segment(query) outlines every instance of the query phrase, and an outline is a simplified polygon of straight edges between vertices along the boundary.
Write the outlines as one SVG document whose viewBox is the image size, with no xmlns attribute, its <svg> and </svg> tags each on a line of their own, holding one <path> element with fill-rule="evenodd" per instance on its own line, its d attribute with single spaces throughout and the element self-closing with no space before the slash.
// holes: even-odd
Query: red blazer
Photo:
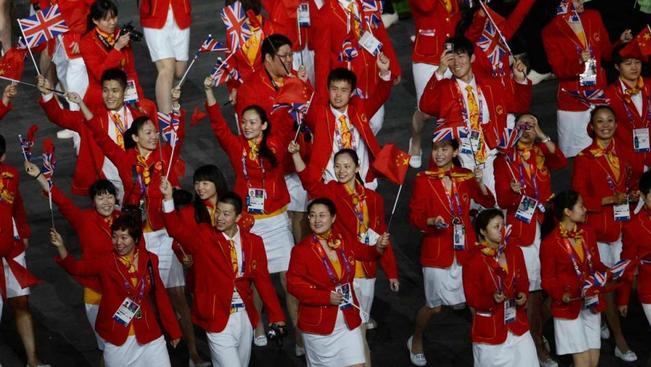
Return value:
<svg viewBox="0 0 651 367">
<path fill-rule="evenodd" d="M 584 300 L 580 298 L 582 293 L 583 279 L 577 276 L 570 256 L 566 250 L 558 227 L 542 241 L 540 251 L 542 286 L 545 291 L 552 299 L 551 310 L 553 316 L 566 319 L 576 319 L 584 305 Z M 585 247 L 591 255 L 594 271 L 606 271 L 607 267 L 601 262 L 594 232 L 589 225 L 578 225 L 584 233 L 583 238 Z M 589 275 L 587 256 L 583 256 L 585 260 L 578 265 L 584 276 Z M 579 298 L 566 304 L 562 302 L 563 293 L 569 293 L 571 298 Z M 601 294 L 597 309 L 600 313 L 606 308 Z"/>
<path fill-rule="evenodd" d="M 633 287 L 634 275 L 638 273 L 637 290 L 640 303 L 651 304 L 651 211 L 644 207 L 639 213 L 633 216 L 632 220 L 624 225 L 623 230 L 623 247 L 621 255 L 621 259 L 631 260 L 631 264 L 626 269 L 621 287 L 618 289 L 617 302 L 620 305 L 628 305 L 630 296 Z"/>
<path fill-rule="evenodd" d="M 597 82 L 595 86 L 583 87 L 579 86 L 579 74 L 583 72 L 584 66 L 579 55 L 584 48 L 581 43 L 563 17 L 558 15 L 543 28 L 542 35 L 543 43 L 548 60 L 554 73 L 559 81 L 557 96 L 558 109 L 568 111 L 585 111 L 589 107 L 562 90 L 572 91 L 605 88 L 607 84 L 606 73 L 602 66 L 602 60 L 610 60 L 613 46 L 610 42 L 607 31 L 604 26 L 600 14 L 596 11 L 587 9 L 579 15 L 587 39 L 597 63 Z"/>
<path fill-rule="evenodd" d="M 176 316 L 158 272 L 158 258 L 155 254 L 147 252 L 142 245 L 138 245 L 138 263 L 137 276 L 140 282 L 145 282 L 143 298 L 138 302 L 138 289 L 128 292 L 124 284 L 124 278 L 127 274 L 128 268 L 119 261 L 114 252 L 111 256 L 85 260 L 76 260 L 70 255 L 64 259 L 56 258 L 57 263 L 72 275 L 93 276 L 99 277 L 103 292 L 99 307 L 95 328 L 98 334 L 109 343 L 119 346 L 126 342 L 131 324 L 134 328 L 136 339 L 140 345 L 151 342 L 161 336 L 161 330 L 150 297 L 155 297 L 156 309 L 164 328 L 171 339 L 181 338 L 181 333 Z M 127 296 L 139 303 L 142 315 L 140 319 L 134 317 L 130 324 L 126 327 L 113 320 L 113 316 Z M 151 272 L 148 268 L 148 261 L 151 261 Z M 150 273 L 154 273 L 154 279 L 151 279 Z"/>
<path fill-rule="evenodd" d="M 60 212 L 70 224 L 77 235 L 81 251 L 81 260 L 87 260 L 109 256 L 113 251 L 112 234 L 109 223 L 94 209 L 81 209 L 74 204 L 55 184 L 52 188 L 52 200 L 57 206 Z M 75 276 L 75 278 L 82 286 L 91 288 L 97 292 L 101 293 L 101 285 L 98 277 Z M 121 213 L 115 209 L 111 216 L 112 219 L 117 218 Z"/>
<path fill-rule="evenodd" d="M 299 300 L 298 313 L 298 328 L 305 333 L 325 335 L 331 334 L 334 328 L 339 306 L 330 304 L 330 293 L 334 291 L 336 285 L 331 280 L 316 246 L 322 246 L 314 240 L 312 235 L 308 235 L 300 243 L 293 247 L 290 259 L 289 269 L 287 273 L 287 291 Z M 354 277 L 355 260 L 371 261 L 379 255 L 374 247 L 364 245 L 342 233 L 334 232 L 334 236 L 341 235 L 342 244 L 338 256 L 342 271 L 342 276 L 338 283 L 342 284 L 349 283 L 354 304 L 359 305 L 352 284 Z M 343 311 L 345 321 L 349 330 L 353 330 L 360 325 L 361 321 L 358 310 L 352 306 Z M 345 271 L 348 266 L 351 271 Z M 347 267 L 344 262 L 348 263 Z"/>
<path fill-rule="evenodd" d="M 488 108 L 489 114 L 489 120 L 482 125 L 483 133 L 488 147 L 495 148 L 506 126 L 507 113 L 524 113 L 528 111 L 532 96 L 532 86 L 530 81 L 525 85 L 513 82 L 513 90 L 509 89 L 505 90 L 504 86 L 492 79 L 475 75 L 476 86 L 480 89 Z M 462 112 L 465 108 L 463 100 L 463 94 L 454 78 L 438 80 L 434 74 L 428 83 L 420 100 L 419 109 L 425 113 L 443 120 L 446 126 L 453 127 L 466 127 L 467 125 Z"/>
<path fill-rule="evenodd" d="M 0 120 L 4 118 L 8 112 L 13 108 L 12 103 L 11 103 L 8 105 L 4 105 L 4 103 L 0 102 Z"/>
<path fill-rule="evenodd" d="M 81 57 L 81 53 L 73 54 L 71 48 L 73 42 L 80 43 L 82 36 L 86 33 L 87 23 L 87 19 L 90 7 L 94 1 L 90 0 L 58 0 L 57 3 L 60 9 L 62 15 L 69 29 L 66 33 L 62 34 L 63 45 L 65 49 L 67 56 L 72 59 Z"/>
<path fill-rule="evenodd" d="M 302 0 L 261 0 L 262 5 L 268 15 L 267 21 L 272 34 L 281 34 L 286 36 L 291 40 L 293 52 L 302 50 L 306 47 L 309 49 L 313 49 L 314 25 L 318 20 L 320 16 L 320 11 L 313 0 L 308 0 L 308 4 L 310 15 L 310 27 L 298 27 L 297 10 Z"/>
<path fill-rule="evenodd" d="M 237 278 L 232 268 L 230 254 L 230 245 L 223 235 L 208 223 L 198 223 L 177 211 L 163 214 L 166 227 L 170 235 L 183 244 L 185 249 L 192 254 L 194 263 L 193 268 L 195 273 L 194 298 L 192 309 L 193 322 L 209 332 L 223 332 L 229 318 L 234 286 L 244 301 L 246 311 L 253 326 L 257 324 L 260 317 L 253 303 L 253 291 L 251 286 L 253 283 L 261 296 L 269 313 L 269 322 L 284 321 L 284 315 L 273 286 L 267 268 L 267 259 L 262 239 L 247 231 L 239 230 L 244 262 L 243 276 Z"/>
<path fill-rule="evenodd" d="M 161 209 L 162 197 L 160 190 L 160 183 L 172 161 L 171 168 L 168 180 L 175 186 L 179 187 L 179 176 L 183 176 L 183 162 L 179 160 L 185 134 L 185 114 L 182 109 L 180 119 L 181 123 L 178 132 L 178 141 L 173 152 L 170 144 L 163 144 L 161 153 L 158 147 L 146 157 L 145 162 L 150 172 L 150 181 L 144 190 L 147 225 L 143 227 L 156 231 L 164 227 Z M 139 154 L 136 147 L 125 151 L 116 144 L 100 126 L 95 118 L 85 123 L 89 127 L 98 146 L 117 168 L 124 187 L 124 205 L 138 205 L 141 198 L 141 189 L 137 179 L 134 175 L 134 171 L 139 165 L 138 160 Z"/>
<path fill-rule="evenodd" d="M 140 22 L 143 27 L 148 28 L 162 29 L 167 19 L 169 9 L 171 8 L 176 23 L 180 29 L 185 29 L 191 26 L 191 4 L 190 0 L 145 0 L 140 3 Z"/>
<path fill-rule="evenodd" d="M 17 169 L 4 163 L 0 163 L 0 257 L 19 255 L 24 249 L 22 242 L 14 239 L 12 217 L 15 221 L 18 232 L 19 239 L 27 239 L 31 236 L 31 232 L 27 220 L 22 197 L 19 188 L 20 177 Z"/>
<path fill-rule="evenodd" d="M 425 63 L 435 65 L 439 64 L 445 40 L 455 34 L 457 24 L 461 18 L 461 13 L 458 0 L 450 0 L 452 7 L 450 12 L 448 13 L 442 0 L 409 0 L 409 4 L 411 8 L 416 30 L 416 36 L 412 52 L 412 59 L 413 63 Z"/>
<path fill-rule="evenodd" d="M 605 93 L 609 100 L 609 105 L 615 113 L 616 119 L 618 123 L 615 136 L 618 146 L 623 147 L 633 150 L 633 129 L 638 128 L 649 128 L 651 121 L 651 85 L 651 78 L 643 78 L 644 85 L 640 92 L 642 96 L 642 115 L 639 114 L 633 102 L 629 96 L 625 95 L 622 89 L 622 83 L 619 79 L 606 88 Z M 651 153 L 647 152 L 636 152 L 632 151 L 631 155 L 637 166 L 643 168 L 644 165 L 651 166 Z"/>
<path fill-rule="evenodd" d="M 127 80 L 133 80 L 135 83 L 139 99 L 143 100 L 145 96 L 141 87 L 135 65 L 135 58 L 132 49 L 130 45 L 119 51 L 113 48 L 107 49 L 103 44 L 98 37 L 97 32 L 93 29 L 83 36 L 80 43 L 80 51 L 86 66 L 89 78 L 89 85 L 85 95 L 84 100 L 91 109 L 98 108 L 104 105 L 102 98 L 101 76 L 107 70 L 113 68 L 120 68 L 124 70 L 127 75 Z M 116 29 L 116 36 L 118 32 Z"/>
<path fill-rule="evenodd" d="M 311 106 L 305 119 L 306 125 L 313 131 L 314 139 L 309 163 L 307 166 L 308 174 L 322 176 L 332 156 L 336 125 L 336 119 L 328 102 L 323 103 L 318 101 Z M 370 127 L 369 120 L 380 108 L 387 99 L 391 90 L 391 81 L 381 81 L 369 98 L 365 100 L 358 97 L 352 97 L 349 103 L 347 113 L 350 122 L 358 131 L 361 139 L 367 147 L 369 153 L 370 165 L 380 149 L 379 144 Z M 366 176 L 362 178 L 365 182 L 371 182 L 375 177 L 370 168 Z"/>
<path fill-rule="evenodd" d="M 358 231 L 357 226 L 359 221 L 355 209 L 352 196 L 347 191 L 344 185 L 334 180 L 324 184 L 319 176 L 309 176 L 306 169 L 305 171 L 298 173 L 300 179 L 305 189 L 311 198 L 326 197 L 333 201 L 337 209 L 337 219 L 334 224 L 334 229 L 338 232 L 344 232 L 353 238 L 358 237 Z M 369 228 L 381 235 L 388 230 L 384 219 L 384 202 L 382 197 L 376 192 L 372 190 L 363 188 L 363 185 L 356 184 L 363 189 L 367 207 L 369 220 Z M 395 256 L 391 246 L 384 251 L 379 261 L 388 279 L 398 279 L 398 274 Z M 375 278 L 377 271 L 377 261 L 361 262 L 368 278 Z"/>
<path fill-rule="evenodd" d="M 267 191 L 263 209 L 266 215 L 277 211 L 288 205 L 290 198 L 284 178 L 284 169 L 282 165 L 284 157 L 287 153 L 287 146 L 291 137 L 268 136 L 266 140 L 267 145 L 275 156 L 278 164 L 273 168 L 268 160 L 260 159 L 253 161 L 247 156 L 251 148 L 244 137 L 233 134 L 224 119 L 217 102 L 214 106 L 206 106 L 210 119 L 213 132 L 229 159 L 235 173 L 234 191 L 242 198 L 245 203 L 248 195 L 248 188 L 263 188 Z M 244 171 L 245 167 L 248 172 L 248 180 L 245 176 Z M 259 166 L 261 161 L 263 169 Z"/>
<path fill-rule="evenodd" d="M 623 222 L 614 220 L 613 205 L 602 206 L 601 202 L 603 198 L 614 194 L 614 190 L 609 185 L 608 177 L 612 177 L 616 191 L 626 193 L 637 188 L 638 180 L 630 166 L 628 156 L 620 153 L 620 149 L 614 141 L 616 154 L 619 158 L 620 166 L 619 179 L 615 182 L 615 178 L 605 156 L 595 157 L 593 152 L 598 146 L 596 141 L 586 148 L 573 160 L 572 188 L 582 196 L 585 207 L 588 209 L 587 222 L 595 231 L 598 242 L 612 242 L 618 239 L 621 233 Z M 630 207 L 632 212 L 634 207 Z"/>
<path fill-rule="evenodd" d="M 255 60 L 251 63 L 242 49 L 242 43 L 240 39 L 240 46 L 236 49 L 234 54 L 228 61 L 229 65 L 239 72 L 241 78 L 244 82 L 259 71 L 264 71 L 263 61 L 261 55 L 261 51 L 262 43 L 266 37 L 274 33 L 270 26 L 269 22 L 265 18 L 261 16 L 261 33 Z M 234 80 L 229 80 L 227 83 L 228 90 L 237 89 L 243 84 Z M 226 40 L 226 44 L 229 49 L 232 49 L 232 39 L 227 35 Z M 240 95 L 238 92 L 238 99 Z"/>
<path fill-rule="evenodd" d="M 554 154 L 550 153 L 545 144 L 541 143 L 535 143 L 528 162 L 530 167 L 535 167 L 532 178 L 528 175 L 526 170 L 522 165 L 522 158 L 520 154 L 516 154 L 515 160 L 512 154 L 499 154 L 494 161 L 494 176 L 502 179 L 495 180 L 496 199 L 499 207 L 507 211 L 507 223 L 512 224 L 512 235 L 520 239 L 523 246 L 530 246 L 535 240 L 536 225 L 543 222 L 544 213 L 537 209 L 530 223 L 517 219 L 516 214 L 522 195 L 514 192 L 510 185 L 514 179 L 519 181 L 524 190 L 525 195 L 535 198 L 543 205 L 548 201 L 552 194 L 551 179 L 551 171 L 561 169 L 567 166 L 567 160 L 558 146 Z"/>
<path fill-rule="evenodd" d="M 358 45 L 353 31 L 348 32 L 346 12 L 342 9 L 337 0 L 326 1 L 319 15 L 318 29 L 315 29 L 313 42 L 315 49 L 315 78 L 316 88 L 319 93 L 327 93 L 328 89 L 327 80 L 328 75 L 331 70 L 338 67 L 348 68 L 347 62 L 340 62 L 338 58 L 345 40 L 350 40 L 358 51 L 358 55 L 351 63 L 351 70 L 357 75 L 357 87 L 366 95 L 371 95 L 382 82 L 378 75 L 379 71 L 374 57 Z M 390 38 L 381 21 L 377 28 L 372 31 L 374 36 L 383 44 L 382 52 L 390 59 L 391 70 L 393 79 L 401 75 L 400 64 Z M 317 96 L 327 101 L 327 94 Z M 357 1 L 359 9 L 361 9 L 361 1 Z"/>
<path fill-rule="evenodd" d="M 504 287 L 502 291 L 508 299 L 515 299 L 520 292 L 528 296 L 529 282 L 525 263 L 521 249 L 517 246 L 506 246 L 505 253 L 508 270 L 507 275 L 499 266 L 495 258 L 484 254 L 477 248 L 472 250 L 464 266 L 470 271 L 463 271 L 463 285 L 467 304 L 474 309 L 471 335 L 473 343 L 482 343 L 495 345 L 504 343 L 509 331 L 518 336 L 523 334 L 529 330 L 526 309 L 526 305 L 516 306 L 516 320 L 507 325 L 504 322 L 504 303 L 495 303 L 493 295 L 498 291 L 497 283 Z M 501 282 L 498 274 L 503 274 Z"/>
<path fill-rule="evenodd" d="M 469 215 L 471 198 L 483 206 L 489 208 L 496 204 L 491 192 L 484 196 L 472 172 L 468 169 L 455 167 L 451 169 L 450 173 L 458 193 L 461 206 L 461 220 L 466 229 L 465 246 L 463 251 L 454 251 L 453 246 L 453 227 L 452 222 L 453 214 L 450 208 L 450 203 L 442 182 L 442 176 L 433 171 L 422 171 L 418 173 L 414 181 L 412 194 L 409 204 L 409 218 L 412 225 L 422 232 L 420 261 L 422 266 L 444 268 L 451 266 L 456 255 L 459 264 L 464 264 L 467 251 L 476 243 L 475 235 Z M 441 216 L 450 227 L 441 230 L 427 224 L 427 219 L 436 217 Z M 458 206 L 453 198 L 456 212 Z"/>
<path fill-rule="evenodd" d="M 61 127 L 75 131 L 80 134 L 80 146 L 74 173 L 71 192 L 77 195 L 81 195 L 86 196 L 89 187 L 97 180 L 101 178 L 105 178 L 102 170 L 104 158 L 104 154 L 94 139 L 92 131 L 85 125 L 85 119 L 80 111 L 63 110 L 55 98 L 45 102 L 40 98 L 39 103 L 50 121 Z M 157 121 L 157 114 L 155 106 L 150 100 L 145 100 L 137 106 L 128 106 L 129 109 L 134 119 L 143 115 L 148 115 L 152 121 Z M 104 131 L 108 131 L 108 111 L 103 104 L 94 110 L 94 117 Z"/>
</svg>

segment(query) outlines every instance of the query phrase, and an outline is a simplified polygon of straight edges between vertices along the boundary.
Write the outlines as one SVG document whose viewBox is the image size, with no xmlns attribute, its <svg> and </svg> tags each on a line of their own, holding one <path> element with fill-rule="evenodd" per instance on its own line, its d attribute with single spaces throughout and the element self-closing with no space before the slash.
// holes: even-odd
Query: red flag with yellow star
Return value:
<svg viewBox="0 0 651 367">
<path fill-rule="evenodd" d="M 374 170 L 396 184 L 403 185 L 409 165 L 410 156 L 406 153 L 398 148 L 393 144 L 385 144 L 376 156 L 372 166 Z"/>
<path fill-rule="evenodd" d="M 0 76 L 17 80 L 20 80 L 23 72 L 24 66 L 24 60 L 26 56 L 27 50 L 25 49 L 10 48 L 6 53 L 0 60 Z"/>
<path fill-rule="evenodd" d="M 640 31 L 636 37 L 623 48 L 619 52 L 621 57 L 626 58 L 635 58 L 645 62 L 647 61 L 649 55 L 651 55 L 651 27 L 648 25 Z"/>
</svg>

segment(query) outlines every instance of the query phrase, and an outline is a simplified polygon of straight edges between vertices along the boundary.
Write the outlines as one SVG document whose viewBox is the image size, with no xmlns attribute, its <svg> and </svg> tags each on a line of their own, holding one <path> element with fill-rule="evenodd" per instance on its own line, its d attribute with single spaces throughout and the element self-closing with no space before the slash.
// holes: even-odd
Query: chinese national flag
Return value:
<svg viewBox="0 0 651 367">
<path fill-rule="evenodd" d="M 645 62 L 647 61 L 649 55 L 651 55 L 651 28 L 647 25 L 635 38 L 624 47 L 620 51 L 620 56 L 624 58 L 635 58 Z"/>
<path fill-rule="evenodd" d="M 410 156 L 406 153 L 397 148 L 394 144 L 385 144 L 376 156 L 372 166 L 374 170 L 396 184 L 403 185 L 409 165 Z"/>
<path fill-rule="evenodd" d="M 297 77 L 285 77 L 283 85 L 279 90 L 275 99 L 275 104 L 282 104 L 307 103 L 312 95 L 312 87 Z"/>
<path fill-rule="evenodd" d="M 6 53 L 0 60 L 0 76 L 17 80 L 20 80 L 23 72 L 24 66 L 24 60 L 26 56 L 27 50 L 25 49 L 10 48 Z"/>
</svg>

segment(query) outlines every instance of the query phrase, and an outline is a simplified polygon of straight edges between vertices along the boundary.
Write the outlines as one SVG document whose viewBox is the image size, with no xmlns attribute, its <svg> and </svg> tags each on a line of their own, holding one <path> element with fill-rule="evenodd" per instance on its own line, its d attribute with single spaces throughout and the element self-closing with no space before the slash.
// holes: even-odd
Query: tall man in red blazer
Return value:
<svg viewBox="0 0 651 367">
<path fill-rule="evenodd" d="M 142 0 L 140 4 L 140 21 L 143 27 L 143 32 L 152 60 L 156 65 L 158 73 L 155 87 L 158 109 L 166 113 L 170 112 L 172 108 L 171 93 L 175 77 L 180 78 L 185 71 L 188 58 L 191 18 L 191 7 L 190 0 Z"/>
<path fill-rule="evenodd" d="M 526 113 L 529 107 L 532 95 L 532 86 L 526 75 L 525 67 L 519 60 L 511 70 L 515 81 L 513 91 L 490 79 L 474 74 L 471 65 L 475 58 L 473 53 L 474 45 L 464 37 L 456 37 L 445 40 L 452 45 L 452 51 L 445 50 L 441 56 L 439 67 L 428 83 L 419 104 L 420 110 L 436 118 L 443 124 L 454 129 L 454 133 L 461 143 L 459 158 L 463 167 L 473 170 L 481 170 L 484 184 L 494 193 L 493 161 L 496 155 L 496 150 L 507 126 L 507 113 Z M 452 73 L 452 78 L 444 78 L 448 67 Z"/>
<path fill-rule="evenodd" d="M 344 148 L 355 149 L 359 159 L 359 173 L 367 188 L 374 189 L 378 186 L 373 173 L 370 169 L 372 161 L 380 148 L 370 125 L 369 117 L 374 115 L 388 98 L 392 85 L 391 80 L 390 59 L 381 52 L 376 61 L 380 82 L 366 100 L 354 95 L 357 84 L 357 77 L 352 71 L 342 68 L 338 68 L 331 71 L 328 77 L 328 103 L 323 103 L 323 97 L 316 98 L 305 119 L 306 123 L 314 133 L 314 142 L 307 170 L 311 172 L 320 172 L 325 182 L 336 179 L 334 171 L 334 154 Z"/>
<path fill-rule="evenodd" d="M 97 179 L 104 178 L 110 180 L 116 187 L 118 191 L 117 196 L 120 202 L 124 194 L 124 189 L 115 165 L 103 155 L 102 151 L 96 143 L 91 130 L 86 127 L 83 112 L 63 110 L 51 91 L 49 82 L 43 77 L 39 75 L 37 83 L 42 96 L 39 102 L 50 121 L 62 127 L 78 132 L 81 138 L 78 157 L 72 184 L 72 193 L 79 195 L 86 195 L 88 189 Z M 137 105 L 127 105 L 123 102 L 127 79 L 125 72 L 120 69 L 109 69 L 102 76 L 102 91 L 103 107 L 94 108 L 93 114 L 98 116 L 99 121 L 106 130 L 109 137 L 122 146 L 124 141 L 122 134 L 128 129 L 135 118 L 144 115 L 148 115 L 152 121 L 157 121 L 157 112 L 152 102 L 142 99 Z"/>
</svg>

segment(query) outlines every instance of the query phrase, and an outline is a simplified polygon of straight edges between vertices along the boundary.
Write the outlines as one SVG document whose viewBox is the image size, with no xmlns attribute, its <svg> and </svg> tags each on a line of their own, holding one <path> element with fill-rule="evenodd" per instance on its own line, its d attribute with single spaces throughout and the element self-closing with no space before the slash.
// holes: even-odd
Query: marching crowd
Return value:
<svg viewBox="0 0 651 367">
<path fill-rule="evenodd" d="M 68 253 L 67 240 L 52 226 L 48 237 L 57 254 L 55 261 L 83 287 L 83 301 L 106 366 L 170 366 L 167 343 L 174 347 L 184 338 L 192 366 L 249 366 L 252 346 L 283 338 L 293 329 L 295 354 L 306 358 L 308 366 L 371 366 L 366 330 L 377 326 L 371 315 L 379 265 L 395 293 L 401 288 L 383 198 L 375 191 L 382 176 L 402 185 L 408 165 L 420 170 L 413 181 L 408 220 L 421 235 L 420 254 L 426 303 L 416 312 L 413 335 L 406 341 L 410 362 L 417 366 L 427 366 L 423 335 L 432 316 L 446 309 L 468 309 L 472 317 L 471 340 L 475 366 L 559 366 L 552 355 L 571 355 L 574 367 L 597 367 L 603 333 L 613 333 L 616 357 L 629 363 L 638 359 L 623 333 L 620 318 L 626 316 L 634 288 L 650 326 L 651 316 L 651 81 L 640 76 L 651 49 L 651 28 L 622 30 L 620 38 L 611 40 L 599 12 L 583 8 L 583 0 L 557 0 L 557 14 L 540 30 L 546 56 L 557 79 L 557 146 L 531 111 L 533 86 L 524 60 L 508 47 L 536 0 L 519 0 L 508 17 L 495 12 L 487 1 L 409 0 L 415 25 L 412 72 L 417 95 L 408 153 L 377 142 L 391 88 L 402 80 L 398 59 L 382 20 L 382 0 L 225 0 L 219 14 L 226 27 L 225 44 L 208 36 L 194 56 L 190 51 L 191 0 L 140 0 L 140 30 L 118 22 L 119 7 L 111 0 L 31 0 L 32 17 L 18 20 L 23 40 L 3 51 L 3 69 L 21 69 L 30 58 L 38 72 L 39 103 L 49 121 L 63 129 L 57 135 L 74 139 L 76 161 L 71 188 L 58 186 L 52 150 L 43 156 L 42 169 L 32 157 L 34 130 L 20 138 L 25 172 L 39 184 L 20 188 L 36 198 L 38 189 L 75 231 L 82 255 L 78 259 Z M 25 254 L 31 232 L 18 185 L 19 170 L 4 163 L 9 137 L 0 135 L 0 304 L 13 310 L 29 366 L 40 366 L 28 304 L 29 287 L 39 281 L 26 269 Z M 192 173 L 193 188 L 183 189 L 186 120 L 207 119 L 236 176 L 230 185 L 217 165 L 203 165 Z M 204 81 L 205 106 L 188 115 L 182 105 L 182 85 L 200 53 L 224 52 Z M 146 98 L 131 44 L 142 37 L 157 71 L 154 101 Z M 1 77 L 12 81 L 1 94 L 0 119 L 10 112 L 22 79 L 3 70 Z M 552 193 L 551 172 L 565 167 L 573 158 L 571 187 Z M 225 116 L 213 90 L 224 84 L 236 115 Z M 206 332 L 211 362 L 204 361 L 197 350 L 194 325 Z M 541 330 L 552 319 L 556 346 L 552 351 Z M 10 23 L 1 18 L 0 40 L 11 45 Z M 422 157 L 422 134 L 431 132 L 431 157 Z M 88 206 L 80 209 L 66 192 L 88 197 Z M 270 275 L 278 273 L 284 297 L 278 297 Z M 612 64 L 617 75 L 609 84 L 605 69 Z"/>
</svg>

